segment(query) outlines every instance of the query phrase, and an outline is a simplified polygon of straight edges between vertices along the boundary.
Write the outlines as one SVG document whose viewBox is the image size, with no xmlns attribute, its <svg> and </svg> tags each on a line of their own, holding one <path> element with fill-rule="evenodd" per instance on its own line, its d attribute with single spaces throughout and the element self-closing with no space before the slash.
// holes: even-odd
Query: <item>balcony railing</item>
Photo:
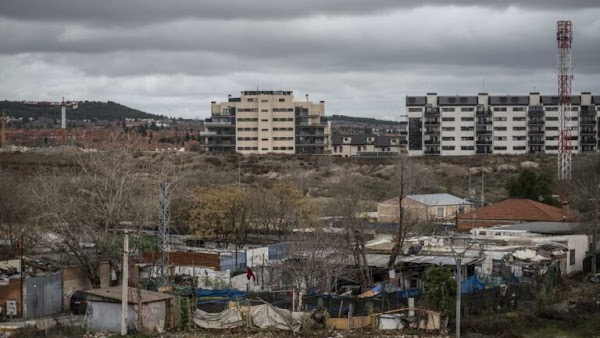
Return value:
<svg viewBox="0 0 600 338">
<path fill-rule="evenodd" d="M 232 123 L 230 122 L 204 122 L 204 125 L 207 126 L 232 126 Z"/>
</svg>

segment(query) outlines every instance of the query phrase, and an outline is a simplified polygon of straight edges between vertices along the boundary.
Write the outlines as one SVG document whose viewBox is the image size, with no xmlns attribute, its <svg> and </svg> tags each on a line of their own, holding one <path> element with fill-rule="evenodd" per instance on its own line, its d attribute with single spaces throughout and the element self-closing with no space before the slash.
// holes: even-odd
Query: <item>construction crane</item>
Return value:
<svg viewBox="0 0 600 338">
<path fill-rule="evenodd" d="M 7 124 L 7 117 L 5 113 L 5 112 L 2 113 L 1 122 L 1 141 L 0 148 L 4 148 L 6 146 L 6 142 Z"/>
<path fill-rule="evenodd" d="M 61 134 L 62 144 L 66 144 L 67 137 L 66 122 L 66 107 L 68 106 L 75 110 L 76 109 L 78 108 L 78 102 L 66 102 L 63 96 L 61 103 Z"/>
<path fill-rule="evenodd" d="M 571 122 L 571 100 L 573 73 L 571 59 L 571 49 L 573 37 L 572 21 L 557 21 L 557 28 L 558 64 L 558 89 L 559 121 L 558 164 L 558 181 L 564 182 L 571 179 L 572 159 L 572 146 L 571 141 L 572 137 Z"/>
</svg>

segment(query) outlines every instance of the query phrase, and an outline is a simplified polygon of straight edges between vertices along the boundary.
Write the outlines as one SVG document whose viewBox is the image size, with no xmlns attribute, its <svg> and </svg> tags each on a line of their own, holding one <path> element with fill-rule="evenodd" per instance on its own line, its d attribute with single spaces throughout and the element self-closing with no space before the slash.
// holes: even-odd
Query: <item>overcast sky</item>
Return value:
<svg viewBox="0 0 600 338">
<path fill-rule="evenodd" d="M 0 2 L 0 100 L 59 100 L 62 96 L 74 100 L 111 100 L 149 112 L 187 118 L 208 118 L 211 101 L 221 101 L 246 89 L 293 90 L 299 100 L 307 93 L 313 101 L 326 100 L 326 114 L 345 114 L 398 120 L 403 112 L 405 96 L 436 92 L 441 95 L 472 94 L 483 91 L 493 94 L 523 94 L 534 90 L 550 94 L 556 93 L 556 20 L 572 20 L 574 28 L 573 61 L 575 73 L 573 92 L 590 91 L 600 95 L 600 0 L 534 0 L 512 1 L 492 0 L 438 1 L 363 0 L 89 0 L 5 0 Z"/>
</svg>

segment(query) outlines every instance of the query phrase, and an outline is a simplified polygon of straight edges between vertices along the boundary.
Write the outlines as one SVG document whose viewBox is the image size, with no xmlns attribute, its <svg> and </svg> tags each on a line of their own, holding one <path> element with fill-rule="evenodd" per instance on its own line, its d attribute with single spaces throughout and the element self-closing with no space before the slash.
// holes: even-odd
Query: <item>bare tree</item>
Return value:
<svg viewBox="0 0 600 338">
<path fill-rule="evenodd" d="M 338 185 L 338 189 L 337 196 L 334 202 L 335 213 L 340 217 L 343 224 L 343 233 L 345 241 L 349 248 L 355 265 L 359 269 L 360 283 L 363 288 L 369 287 L 373 282 L 371 273 L 366 256 L 366 245 L 367 239 L 366 228 L 367 224 L 362 215 L 365 210 L 363 208 L 364 203 L 363 198 L 365 192 L 363 188 L 357 184 L 355 178 L 351 175 L 345 175 Z"/>
<path fill-rule="evenodd" d="M 94 287 L 99 287 L 100 283 L 98 268 L 101 263 L 108 260 L 118 262 L 119 237 L 115 232 L 122 228 L 139 229 L 143 226 L 153 224 L 156 217 L 156 187 L 146 168 L 127 151 L 113 151 L 115 152 L 90 153 L 78 156 L 76 166 L 72 168 L 63 168 L 40 172 L 36 178 L 32 194 L 37 214 L 33 219 L 39 227 L 40 240 L 54 250 L 72 255 L 84 268 L 90 281 Z"/>
<path fill-rule="evenodd" d="M 0 259 L 8 259 L 16 256 L 19 248 L 23 246 L 22 240 L 25 239 L 23 235 L 27 233 L 27 219 L 30 212 L 28 185 L 25 177 L 19 175 L 6 172 L 0 169 L 0 237 L 5 241 L 0 248 Z"/>
<path fill-rule="evenodd" d="M 271 281 L 276 280 L 292 287 L 298 299 L 297 310 L 301 307 L 302 296 L 310 289 L 314 289 L 329 292 L 333 290 L 338 280 L 345 279 L 353 279 L 355 271 L 349 267 L 348 257 L 349 252 L 342 237 L 342 233 L 323 228 L 310 228 L 303 231 L 296 231 L 289 238 L 288 259 L 279 261 L 271 261 L 268 268 L 271 272 Z"/>
<path fill-rule="evenodd" d="M 415 226 L 427 220 L 427 216 L 410 210 L 405 205 L 405 199 L 408 195 L 416 193 L 425 187 L 430 178 L 425 168 L 419 167 L 410 161 L 410 158 L 406 155 L 400 155 L 396 164 L 396 171 L 392 181 L 392 185 L 395 189 L 398 201 L 396 218 L 397 220 L 397 227 L 394 239 L 395 243 L 388 262 L 388 268 L 394 267 L 397 258 L 400 254 L 406 240 L 408 236 L 416 230 Z"/>
<path fill-rule="evenodd" d="M 577 158 L 574 164 L 573 176 L 570 185 L 571 195 L 571 199 L 579 212 L 580 218 L 584 225 L 584 229 L 591 237 L 591 272 L 596 274 L 596 263 L 598 235 L 600 228 L 600 156 L 596 155 L 591 155 L 587 156 L 581 156 Z"/>
</svg>

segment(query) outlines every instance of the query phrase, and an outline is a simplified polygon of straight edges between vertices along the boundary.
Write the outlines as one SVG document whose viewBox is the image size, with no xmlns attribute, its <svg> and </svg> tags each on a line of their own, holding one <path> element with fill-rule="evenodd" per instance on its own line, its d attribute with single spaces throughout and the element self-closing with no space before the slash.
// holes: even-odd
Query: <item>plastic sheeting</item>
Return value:
<svg viewBox="0 0 600 338">
<path fill-rule="evenodd" d="M 261 304 L 263 305 L 253 306 L 250 312 L 253 325 L 263 329 L 268 328 L 274 328 L 280 330 L 299 332 L 303 322 L 309 318 L 311 314 L 300 312 L 292 312 L 288 310 L 275 307 L 269 304 Z"/>
<path fill-rule="evenodd" d="M 478 280 L 477 275 L 473 275 L 473 276 L 469 278 L 461 283 L 461 293 L 465 294 L 469 294 L 475 292 L 473 291 L 484 290 L 485 288 L 485 284 Z"/>
<path fill-rule="evenodd" d="M 239 327 L 243 325 L 242 315 L 238 309 L 228 309 L 219 313 L 210 313 L 197 309 L 194 313 L 193 320 L 195 324 L 203 328 L 208 329 L 229 329 Z"/>
</svg>

